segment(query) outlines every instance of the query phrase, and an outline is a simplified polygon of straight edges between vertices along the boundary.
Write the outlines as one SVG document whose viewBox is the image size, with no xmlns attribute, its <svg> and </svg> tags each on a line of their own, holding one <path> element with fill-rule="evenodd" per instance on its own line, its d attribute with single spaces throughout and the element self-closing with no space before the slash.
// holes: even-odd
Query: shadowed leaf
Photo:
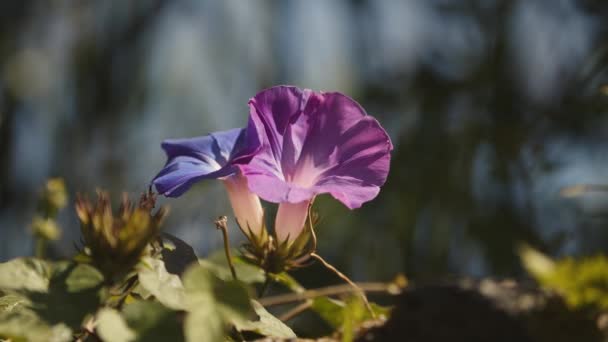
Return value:
<svg viewBox="0 0 608 342">
<path fill-rule="evenodd" d="M 188 269 L 184 275 L 184 286 L 186 291 L 188 315 L 185 322 L 185 333 L 189 341 L 218 341 L 222 339 L 225 332 L 230 324 L 241 324 L 246 322 L 253 310 L 252 309 L 248 293 L 241 282 L 233 281 L 225 281 L 221 279 L 208 267 L 201 265 L 194 265 Z"/>
<path fill-rule="evenodd" d="M 123 315 L 128 325 L 136 334 L 134 341 L 158 342 L 165 341 L 183 341 L 184 337 L 181 326 L 179 322 L 179 313 L 165 307 L 160 303 L 148 301 L 136 301 L 126 306 L 123 310 Z M 198 322 L 204 326 L 204 322 Z"/>
</svg>

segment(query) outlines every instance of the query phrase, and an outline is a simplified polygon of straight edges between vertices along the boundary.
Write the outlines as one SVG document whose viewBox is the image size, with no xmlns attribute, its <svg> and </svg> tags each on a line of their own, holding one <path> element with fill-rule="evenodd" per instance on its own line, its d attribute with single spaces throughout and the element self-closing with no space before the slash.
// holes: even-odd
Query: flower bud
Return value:
<svg viewBox="0 0 608 342">
<path fill-rule="evenodd" d="M 94 264 L 103 272 L 107 279 L 114 279 L 123 275 L 133 267 L 144 253 L 149 243 L 153 241 L 158 235 L 161 223 L 167 212 L 166 208 L 162 207 L 153 215 L 151 211 L 155 203 L 155 195 L 151 193 L 143 194 L 137 206 L 124 195 L 118 212 L 114 215 L 107 192 L 98 191 L 96 200 L 93 204 L 86 198 L 78 196 L 76 203 L 76 211 L 81 224 L 81 230 L 85 246 Z"/>
</svg>

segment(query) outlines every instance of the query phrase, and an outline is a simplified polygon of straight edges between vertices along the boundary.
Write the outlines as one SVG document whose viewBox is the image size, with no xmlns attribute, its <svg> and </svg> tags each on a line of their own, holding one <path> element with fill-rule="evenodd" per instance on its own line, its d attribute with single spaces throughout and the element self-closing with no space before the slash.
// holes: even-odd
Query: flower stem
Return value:
<svg viewBox="0 0 608 342">
<path fill-rule="evenodd" d="M 46 250 L 46 239 L 43 237 L 39 235 L 38 234 L 35 240 L 35 251 L 34 253 L 35 257 L 40 258 L 44 258 Z"/>
<path fill-rule="evenodd" d="M 264 297 L 263 296 L 267 289 L 271 281 L 271 277 L 269 276 L 268 272 L 265 272 L 265 280 L 258 292 L 258 298 Z"/>
<path fill-rule="evenodd" d="M 276 306 L 301 301 L 312 299 L 323 296 L 332 296 L 351 293 L 355 290 L 351 284 L 341 284 L 315 289 L 306 290 L 299 293 L 291 293 L 258 299 L 259 303 L 266 307 Z M 359 290 L 372 293 L 386 293 L 392 295 L 396 295 L 400 293 L 402 289 L 398 284 L 392 282 L 390 283 L 381 283 L 374 282 L 370 283 L 360 283 L 356 285 Z"/>
<path fill-rule="evenodd" d="M 238 280 L 237 276 L 236 271 L 233 264 L 229 246 L 228 234 L 227 223 L 227 216 L 220 216 L 215 222 L 216 228 L 222 231 L 224 246 L 225 253 L 228 265 L 230 269 L 232 276 L 234 280 Z"/>
<path fill-rule="evenodd" d="M 313 301 L 309 299 L 302 303 L 298 305 L 281 316 L 280 315 L 279 319 L 284 322 L 288 321 L 309 309 L 312 307 Z"/>
</svg>

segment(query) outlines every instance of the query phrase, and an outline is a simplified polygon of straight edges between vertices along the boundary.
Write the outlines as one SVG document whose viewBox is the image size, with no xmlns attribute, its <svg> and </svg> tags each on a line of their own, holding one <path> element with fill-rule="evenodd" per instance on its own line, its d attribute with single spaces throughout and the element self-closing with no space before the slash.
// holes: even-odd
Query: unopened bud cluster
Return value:
<svg viewBox="0 0 608 342">
<path fill-rule="evenodd" d="M 149 244 L 157 238 L 162 221 L 168 210 L 162 206 L 156 213 L 152 213 L 155 203 L 155 195 L 151 192 L 143 194 L 137 204 L 129 200 L 127 196 L 123 195 L 122 202 L 118 211 L 113 213 L 108 193 L 103 191 L 98 191 L 96 199 L 93 203 L 86 197 L 78 196 L 76 203 L 77 214 L 80 221 L 85 253 L 91 258 L 92 262 L 110 279 L 121 276 L 137 263 Z"/>
</svg>

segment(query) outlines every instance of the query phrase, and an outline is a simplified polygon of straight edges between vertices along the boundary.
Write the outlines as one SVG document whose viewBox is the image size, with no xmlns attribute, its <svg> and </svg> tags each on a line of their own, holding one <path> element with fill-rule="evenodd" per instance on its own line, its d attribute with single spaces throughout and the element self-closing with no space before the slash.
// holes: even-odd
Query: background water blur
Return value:
<svg viewBox="0 0 608 342">
<path fill-rule="evenodd" d="M 247 100 L 263 88 L 280 83 L 321 90 L 339 90 L 356 99 L 387 128 L 395 145 L 390 177 L 377 199 L 352 213 L 331 198 L 322 198 L 317 205 L 323 219 L 319 229 L 321 254 L 356 279 L 389 279 L 398 271 L 420 280 L 448 275 L 517 276 L 522 272 L 514 248 L 522 240 L 554 255 L 608 252 L 608 194 L 594 193 L 573 199 L 560 196 L 561 187 L 581 183 L 608 183 L 608 99 L 602 87 L 607 78 L 608 5 L 607 1 L 531 0 L 236 1 L 161 0 L 137 1 L 39 1 L 25 0 L 0 3 L 0 260 L 31 253 L 33 247 L 28 228 L 42 184 L 49 176 L 64 176 L 71 192 L 93 192 L 97 186 L 112 190 L 116 199 L 123 190 L 137 197 L 166 160 L 158 144 L 165 138 L 194 136 L 246 124 Z M 221 238 L 211 224 L 213 217 L 231 212 L 223 190 L 216 181 L 201 184 L 179 199 L 167 201 L 173 208 L 166 230 L 191 243 L 202 257 L 221 246 Z M 60 215 L 64 236 L 50 253 L 58 257 L 72 254 L 79 234 L 74 213 L 68 209 Z M 327 282 L 322 273 L 311 282 Z"/>
</svg>

